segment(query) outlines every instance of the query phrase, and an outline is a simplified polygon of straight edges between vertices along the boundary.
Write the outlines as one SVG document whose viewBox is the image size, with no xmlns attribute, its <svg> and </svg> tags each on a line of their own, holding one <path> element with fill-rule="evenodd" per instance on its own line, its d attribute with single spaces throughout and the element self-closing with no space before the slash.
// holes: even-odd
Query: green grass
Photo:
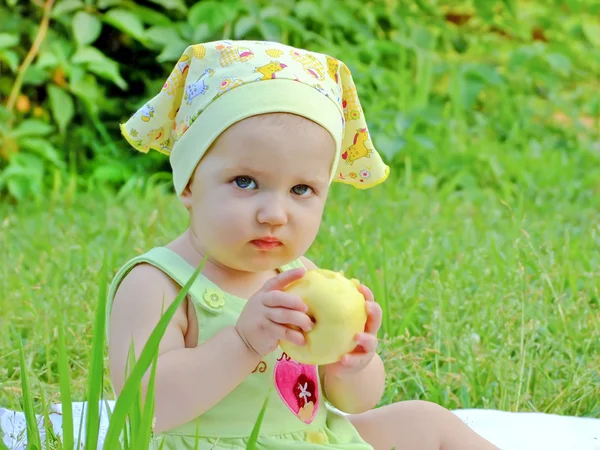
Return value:
<svg viewBox="0 0 600 450">
<path fill-rule="evenodd" d="M 385 313 L 381 352 L 389 374 L 383 403 L 414 398 L 428 399 L 450 408 L 496 408 L 512 411 L 537 411 L 593 417 L 600 415 L 600 311 L 599 288 L 600 198 L 597 185 L 581 185 L 577 192 L 566 185 L 519 192 L 506 201 L 495 189 L 452 187 L 421 182 L 405 171 L 392 177 L 386 184 L 365 193 L 336 184 L 330 198 L 321 232 L 309 255 L 320 267 L 339 269 L 371 286 Z M 0 405 L 21 410 L 20 344 L 21 340 L 36 412 L 40 412 L 41 392 L 47 402 L 60 402 L 58 324 L 62 313 L 73 400 L 84 399 L 88 390 L 89 358 L 104 257 L 111 277 L 126 259 L 175 237 L 186 225 L 185 213 L 172 196 L 151 188 L 145 192 L 118 197 L 107 193 L 63 195 L 43 205 L 0 206 L 0 246 L 3 250 L 0 280 Z M 570 160 L 564 170 L 581 171 L 599 178 L 599 169 L 580 166 Z M 111 396 L 106 360 L 103 391 Z"/>
<path fill-rule="evenodd" d="M 310 18 L 311 28 L 321 26 L 324 36 L 346 27 L 358 42 L 332 44 L 331 50 L 348 55 L 376 144 L 394 169 L 389 182 L 365 193 L 339 184 L 333 189 L 320 235 L 308 255 L 321 267 L 341 270 L 370 286 L 384 311 L 380 350 L 387 368 L 388 382 L 382 403 L 418 398 L 434 401 L 450 408 L 490 408 L 600 417 L 600 152 L 597 47 L 586 45 L 578 20 L 589 21 L 585 33 L 593 33 L 592 10 L 583 13 L 572 1 L 570 14 L 556 16 L 552 8 L 540 15 L 538 2 L 519 6 L 518 26 L 525 34 L 548 18 L 549 43 L 498 38 L 481 30 L 436 24 L 433 14 L 420 15 L 407 8 L 387 36 L 376 22 L 341 14 L 339 27 Z M 186 213 L 173 196 L 141 180 L 160 157 L 135 157 L 118 136 L 116 115 L 100 100 L 103 124 L 112 134 L 90 130 L 87 118 L 65 134 L 49 136 L 40 131 L 40 137 L 76 157 L 87 171 L 84 180 L 56 172 L 51 190 L 43 193 L 38 171 L 43 166 L 24 145 L 11 168 L 12 191 L 41 192 L 35 201 L 22 200 L 17 207 L 0 200 L 0 406 L 40 414 L 45 404 L 112 396 L 103 332 L 104 268 L 110 278 L 126 260 L 177 236 L 186 226 Z M 151 396 L 141 405 L 138 369 L 113 417 L 112 444 L 125 426 L 126 447 L 146 446 L 153 403 Z M 103 180 L 128 179 L 119 196 L 98 185 Z M 466 54 L 447 48 L 456 36 L 471 48 Z M 154 342 L 137 362 L 149 368 Z M 287 36 L 304 44 L 306 29 Z M 95 409 L 84 428 L 93 436 Z M 73 429 L 73 418 L 64 414 L 65 427 Z M 350 2 L 362 12 L 362 2 Z M 164 179 L 162 173 L 148 179 Z"/>
</svg>

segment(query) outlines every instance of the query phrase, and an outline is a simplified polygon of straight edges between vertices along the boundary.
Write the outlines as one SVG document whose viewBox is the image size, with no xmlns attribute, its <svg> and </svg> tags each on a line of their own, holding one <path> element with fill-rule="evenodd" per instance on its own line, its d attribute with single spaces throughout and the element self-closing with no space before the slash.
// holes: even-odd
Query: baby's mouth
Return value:
<svg viewBox="0 0 600 450">
<path fill-rule="evenodd" d="M 253 245 L 261 250 L 268 251 L 279 247 L 283 245 L 281 241 L 276 238 L 268 237 L 264 237 L 250 241 Z"/>
</svg>

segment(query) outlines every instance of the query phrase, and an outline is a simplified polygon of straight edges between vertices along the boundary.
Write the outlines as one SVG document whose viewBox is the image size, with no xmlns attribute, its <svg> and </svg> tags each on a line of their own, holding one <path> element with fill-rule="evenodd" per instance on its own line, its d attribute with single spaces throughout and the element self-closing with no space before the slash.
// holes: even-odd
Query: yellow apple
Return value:
<svg viewBox="0 0 600 450">
<path fill-rule="evenodd" d="M 289 284 L 283 291 L 299 296 L 308 307 L 307 315 L 313 319 L 314 325 L 313 329 L 304 333 L 306 343 L 303 347 L 284 340 L 280 341 L 280 346 L 288 356 L 301 363 L 313 365 L 320 365 L 333 363 L 339 361 L 343 355 L 353 350 L 356 346 L 354 339 L 357 333 L 363 332 L 367 318 L 364 295 L 357 289 L 360 285 L 358 280 L 345 278 L 341 273 L 323 269 L 313 269 L 307 271 L 302 278 Z"/>
</svg>

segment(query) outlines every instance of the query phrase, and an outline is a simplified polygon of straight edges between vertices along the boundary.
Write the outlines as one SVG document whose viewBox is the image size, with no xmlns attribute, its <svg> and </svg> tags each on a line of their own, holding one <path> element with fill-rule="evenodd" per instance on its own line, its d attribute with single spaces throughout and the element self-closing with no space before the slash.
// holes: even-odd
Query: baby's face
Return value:
<svg viewBox="0 0 600 450">
<path fill-rule="evenodd" d="M 329 188 L 329 177 L 335 154 L 335 142 L 326 130 L 309 120 L 290 114 L 270 114 L 244 120 L 230 127 L 215 143 L 196 168 L 191 182 L 182 195 L 183 204 L 190 210 L 191 230 L 201 253 L 207 254 L 213 262 L 241 271 L 262 271 L 274 269 L 303 255 L 312 243 L 318 231 Z"/>
</svg>

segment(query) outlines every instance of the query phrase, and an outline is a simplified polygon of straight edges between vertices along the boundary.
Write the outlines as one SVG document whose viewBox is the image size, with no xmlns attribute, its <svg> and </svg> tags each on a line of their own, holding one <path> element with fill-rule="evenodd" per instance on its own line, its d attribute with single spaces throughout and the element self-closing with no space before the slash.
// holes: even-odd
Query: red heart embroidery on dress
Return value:
<svg viewBox="0 0 600 450">
<path fill-rule="evenodd" d="M 286 405 L 299 419 L 308 424 L 312 422 L 317 412 L 319 404 L 318 381 L 317 367 L 312 365 L 305 365 L 291 359 L 287 354 L 283 353 L 281 357 L 277 361 L 274 371 L 274 380 L 276 388 L 280 396 Z"/>
</svg>

